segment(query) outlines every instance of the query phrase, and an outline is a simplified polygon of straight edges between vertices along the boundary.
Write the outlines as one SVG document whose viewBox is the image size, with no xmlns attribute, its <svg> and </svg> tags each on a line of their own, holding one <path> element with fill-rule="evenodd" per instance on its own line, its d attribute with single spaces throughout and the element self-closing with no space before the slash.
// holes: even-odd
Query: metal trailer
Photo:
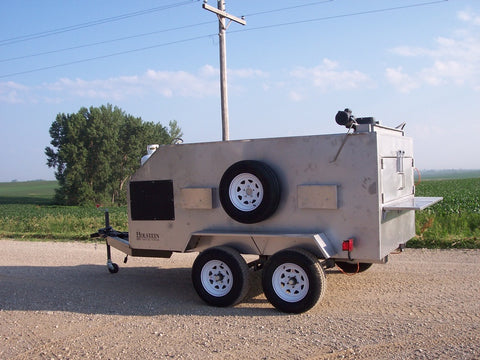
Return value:
<svg viewBox="0 0 480 360">
<path fill-rule="evenodd" d="M 97 234 L 107 240 L 107 268 L 114 274 L 119 268 L 111 259 L 110 245 L 130 256 L 169 257 L 174 253 L 200 252 L 192 266 L 192 283 L 201 299 L 214 306 L 232 306 L 242 301 L 248 290 L 249 267 L 263 270 L 262 281 L 263 290 L 270 303 L 281 311 L 295 313 L 305 312 L 315 305 L 324 294 L 326 283 L 324 269 L 337 265 L 343 272 L 364 272 L 374 263 L 386 263 L 391 252 L 403 249 L 406 242 L 415 235 L 415 212 L 440 201 L 441 197 L 415 198 L 413 146 L 411 138 L 404 136 L 403 126 L 392 128 L 379 125 L 372 118 L 356 119 L 348 111 L 337 113 L 337 122 L 349 128 L 346 134 L 302 136 L 160 146 L 131 177 L 128 190 L 128 234 L 111 229 L 106 213 L 106 227 Z M 242 254 L 258 255 L 258 260 L 247 264 Z"/>
</svg>

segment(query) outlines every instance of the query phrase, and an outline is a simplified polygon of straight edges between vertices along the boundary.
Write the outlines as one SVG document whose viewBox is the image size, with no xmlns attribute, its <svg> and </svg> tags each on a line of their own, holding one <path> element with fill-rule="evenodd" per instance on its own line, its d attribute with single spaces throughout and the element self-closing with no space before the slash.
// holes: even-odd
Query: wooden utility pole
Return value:
<svg viewBox="0 0 480 360">
<path fill-rule="evenodd" d="M 229 130 L 228 107 L 227 77 L 226 52 L 226 30 L 232 21 L 245 25 L 246 21 L 242 18 L 238 18 L 225 12 L 225 4 L 224 0 L 217 0 L 217 4 L 218 8 L 215 8 L 207 4 L 207 0 L 204 0 L 203 8 L 217 14 L 219 21 L 219 25 L 220 69 L 221 100 L 222 122 L 222 140 L 225 141 L 229 140 Z M 226 25 L 226 19 L 230 20 Z"/>
</svg>

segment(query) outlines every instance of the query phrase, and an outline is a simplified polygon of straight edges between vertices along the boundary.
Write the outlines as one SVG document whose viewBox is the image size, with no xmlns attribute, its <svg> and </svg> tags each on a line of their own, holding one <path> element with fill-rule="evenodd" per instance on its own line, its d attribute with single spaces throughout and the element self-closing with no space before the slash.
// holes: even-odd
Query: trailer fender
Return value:
<svg viewBox="0 0 480 360">
<path fill-rule="evenodd" d="M 289 248 L 302 248 L 310 252 L 319 258 L 328 259 L 334 256 L 337 252 L 331 241 L 324 233 L 308 234 L 274 233 L 239 233 L 227 232 L 205 231 L 200 231 L 192 234 L 184 252 L 199 252 L 211 247 L 218 246 L 228 246 L 237 250 L 242 254 L 263 255 L 269 256 L 281 250 Z"/>
</svg>

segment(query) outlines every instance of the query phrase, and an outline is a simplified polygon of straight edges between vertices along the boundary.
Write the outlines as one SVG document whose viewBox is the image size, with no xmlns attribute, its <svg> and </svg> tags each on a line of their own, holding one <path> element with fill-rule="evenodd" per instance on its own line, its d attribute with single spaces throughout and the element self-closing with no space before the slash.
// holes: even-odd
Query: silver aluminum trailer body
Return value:
<svg viewBox="0 0 480 360">
<path fill-rule="evenodd" d="M 441 198 L 415 198 L 413 147 L 412 139 L 405 136 L 402 130 L 371 124 L 357 125 L 354 133 L 258 139 L 161 146 L 130 179 L 128 194 L 129 231 L 127 240 L 114 236 L 106 236 L 107 243 L 130 255 L 168 257 L 173 252 L 206 252 L 201 268 L 193 266 L 192 275 L 197 292 L 206 302 L 222 306 L 233 304 L 236 300 L 216 304 L 216 299 L 224 296 L 222 291 L 209 285 L 223 282 L 225 275 L 216 272 L 225 259 L 232 268 L 241 261 L 231 250 L 239 254 L 257 254 L 264 260 L 271 258 L 280 270 L 284 263 L 294 267 L 283 274 L 277 270 L 266 271 L 273 280 L 264 280 L 264 290 L 270 302 L 283 311 L 298 312 L 307 310 L 322 296 L 323 284 L 316 288 L 315 300 L 294 306 L 310 296 L 301 292 L 295 297 L 289 287 L 298 288 L 299 277 L 290 277 L 291 272 L 313 272 L 313 278 L 323 282 L 323 270 L 294 265 L 310 261 L 312 256 L 330 264 L 337 262 L 366 264 L 386 262 L 388 255 L 403 245 L 415 235 L 415 212 L 441 200 Z M 286 255 L 300 258 L 297 262 L 281 258 Z M 266 204 L 270 207 L 259 215 L 257 210 Z M 292 253 L 285 253 L 286 249 L 302 249 Z M 195 272 L 201 272 L 201 276 L 195 281 Z M 290 282 L 284 282 L 281 277 L 287 276 Z M 312 280 L 306 288 L 314 288 Z M 218 250 L 220 262 L 215 262 Z M 273 283 L 274 289 L 266 290 Z"/>
<path fill-rule="evenodd" d="M 307 242 L 308 235 L 322 234 L 329 257 L 346 260 L 348 254 L 342 250 L 342 241 L 354 237 L 354 248 L 350 255 L 352 259 L 364 262 L 381 262 L 390 253 L 415 235 L 414 211 L 414 168 L 412 139 L 404 136 L 403 131 L 371 125 L 364 125 L 365 129 L 348 135 L 342 134 L 276 138 L 162 146 L 152 156 L 131 178 L 130 189 L 138 182 L 152 181 L 169 182 L 173 185 L 172 217 L 164 220 L 132 220 L 132 207 L 156 207 L 155 203 L 146 205 L 143 201 L 132 205 L 132 194 L 129 194 L 129 241 L 132 248 L 180 252 L 201 250 L 213 244 L 230 244 L 247 254 L 271 255 L 280 249 L 296 245 L 298 241 Z M 256 160 L 269 165 L 278 177 L 281 188 L 280 202 L 274 214 L 266 220 L 251 224 L 240 223 L 227 215 L 219 202 L 219 183 L 227 168 L 240 160 Z M 345 144 L 335 161 L 335 156 L 347 135 Z M 396 202 L 411 202 L 410 206 Z M 317 255 L 325 255 L 318 248 Z"/>
</svg>

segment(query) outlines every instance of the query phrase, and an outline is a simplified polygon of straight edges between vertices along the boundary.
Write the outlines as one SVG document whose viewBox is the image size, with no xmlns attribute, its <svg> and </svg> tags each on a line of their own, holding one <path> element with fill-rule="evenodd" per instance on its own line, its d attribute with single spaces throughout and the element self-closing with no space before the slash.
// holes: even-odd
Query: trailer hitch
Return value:
<svg viewBox="0 0 480 360">
<path fill-rule="evenodd" d="M 128 232 L 121 232 L 114 229 L 110 226 L 109 216 L 109 212 L 107 208 L 104 212 L 105 214 L 105 227 L 100 229 L 95 233 L 92 233 L 89 237 L 94 238 L 100 237 L 105 238 L 109 236 L 114 237 L 118 237 L 124 239 L 128 239 Z"/>
<path fill-rule="evenodd" d="M 101 237 L 105 239 L 108 237 L 116 237 L 124 239 L 128 239 L 128 232 L 120 232 L 113 229 L 110 225 L 109 212 L 107 208 L 104 212 L 105 216 L 105 227 L 98 230 L 97 232 L 90 235 L 91 238 Z M 110 273 L 116 273 L 120 270 L 117 264 L 112 262 L 111 255 L 111 247 L 106 239 L 107 261 L 107 267 Z M 124 263 L 126 263 L 128 259 L 128 254 L 124 259 Z"/>
</svg>

